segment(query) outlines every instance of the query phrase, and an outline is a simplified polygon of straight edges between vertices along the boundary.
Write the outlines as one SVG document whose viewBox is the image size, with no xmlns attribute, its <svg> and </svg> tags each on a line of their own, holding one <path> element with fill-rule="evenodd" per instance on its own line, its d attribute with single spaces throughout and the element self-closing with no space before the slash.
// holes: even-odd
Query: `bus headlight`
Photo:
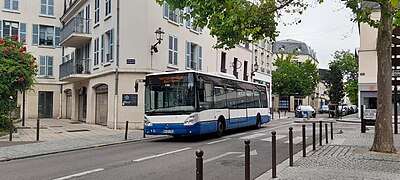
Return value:
<svg viewBox="0 0 400 180">
<path fill-rule="evenodd" d="M 148 120 L 146 116 L 144 116 L 144 125 L 147 126 L 152 126 L 153 124 Z"/>
<path fill-rule="evenodd" d="M 196 124 L 198 121 L 198 114 L 192 114 L 194 115 L 190 115 L 184 122 L 184 126 L 190 126 Z"/>
</svg>

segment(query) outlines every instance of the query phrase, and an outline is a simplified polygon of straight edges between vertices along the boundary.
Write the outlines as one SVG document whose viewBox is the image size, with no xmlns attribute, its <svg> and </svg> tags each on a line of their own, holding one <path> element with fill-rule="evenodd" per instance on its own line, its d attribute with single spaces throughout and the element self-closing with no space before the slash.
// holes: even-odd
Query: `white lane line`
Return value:
<svg viewBox="0 0 400 180">
<path fill-rule="evenodd" d="M 246 134 L 248 133 L 237 133 L 239 134 L 235 134 L 227 136 L 225 137 L 234 137 L 241 136 Z"/>
<path fill-rule="evenodd" d="M 160 154 L 146 157 L 134 160 L 132 161 L 135 162 L 141 162 L 147 160 L 156 158 L 172 154 L 188 150 L 192 149 L 191 147 L 187 147 L 187 148 L 180 149 L 173 151 Z"/>
<path fill-rule="evenodd" d="M 226 141 L 232 139 L 230 138 L 226 138 L 224 139 L 215 141 L 207 143 L 209 145 L 216 144 L 217 143 Z"/>
<path fill-rule="evenodd" d="M 95 169 L 79 173 L 67 176 L 62 177 L 55 179 L 52 180 L 65 180 L 78 177 L 86 175 L 97 172 L 105 170 L 106 169 L 100 168 L 99 169 Z"/>
<path fill-rule="evenodd" d="M 256 131 L 258 133 L 266 132 L 276 129 L 282 128 L 286 126 L 292 125 L 294 123 L 286 123 L 288 124 L 284 124 L 276 127 L 270 128 L 268 128 L 264 130 Z"/>
<path fill-rule="evenodd" d="M 293 144 L 297 144 L 301 142 L 302 142 L 302 137 L 296 137 L 294 138 L 293 139 Z M 289 139 L 288 141 L 283 142 L 285 143 L 289 143 Z"/>
<path fill-rule="evenodd" d="M 203 161 L 203 164 L 207 163 L 220 158 L 230 155 L 235 154 L 243 154 L 243 152 L 228 152 L 223 154 L 222 154 L 208 159 Z"/>
<path fill-rule="evenodd" d="M 247 136 L 242 137 L 239 139 L 250 139 L 260 137 L 260 136 L 264 136 L 266 134 L 258 133 L 256 134 L 255 134 Z"/>
<path fill-rule="evenodd" d="M 288 136 L 285 135 L 276 135 L 276 140 L 282 139 L 283 138 Z M 267 141 L 272 142 L 272 137 L 267 137 L 269 138 L 261 139 L 261 141 Z"/>
</svg>

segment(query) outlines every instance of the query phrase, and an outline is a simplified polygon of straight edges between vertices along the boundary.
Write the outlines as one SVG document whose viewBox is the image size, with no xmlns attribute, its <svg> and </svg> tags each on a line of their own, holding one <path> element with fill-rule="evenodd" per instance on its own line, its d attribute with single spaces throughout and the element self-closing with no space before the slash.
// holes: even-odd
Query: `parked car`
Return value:
<svg viewBox="0 0 400 180">
<path fill-rule="evenodd" d="M 349 110 L 348 106 L 338 106 L 338 109 L 340 113 L 341 111 L 341 115 L 344 116 L 348 115 L 349 114 Z"/>
<path fill-rule="evenodd" d="M 328 105 L 323 105 L 319 111 L 320 114 L 327 113 L 329 113 L 329 109 Z"/>
<path fill-rule="evenodd" d="M 336 110 L 338 106 L 337 104 L 330 104 L 328 105 L 329 111 L 329 117 L 333 117 L 331 118 L 337 117 L 336 112 Z"/>
<path fill-rule="evenodd" d="M 309 105 L 301 105 L 297 107 L 295 111 L 295 117 L 302 118 L 306 118 L 309 114 L 309 118 L 310 117 L 316 118 L 316 112 L 314 108 Z"/>
</svg>

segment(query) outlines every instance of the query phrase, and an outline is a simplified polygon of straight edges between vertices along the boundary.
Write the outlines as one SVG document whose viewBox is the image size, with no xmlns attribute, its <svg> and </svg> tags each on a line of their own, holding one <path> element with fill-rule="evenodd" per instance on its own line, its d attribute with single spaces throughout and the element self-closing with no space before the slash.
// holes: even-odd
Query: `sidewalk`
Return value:
<svg viewBox="0 0 400 180">
<path fill-rule="evenodd" d="M 9 143 L 9 136 L 4 136 L 0 138 L 0 162 L 13 159 L 18 159 L 26 157 L 32 157 L 40 155 L 51 154 L 62 152 L 66 152 L 79 149 L 86 149 L 101 146 L 136 141 L 143 139 L 143 130 L 129 130 L 128 135 L 128 141 L 124 141 L 125 134 L 125 130 L 114 130 L 98 125 L 87 124 L 66 119 L 44 119 L 40 120 L 40 141 L 36 143 L 36 120 L 31 119 L 26 121 L 25 127 L 20 127 L 21 123 L 14 124 L 17 126 L 17 133 L 13 133 L 13 141 Z M 150 138 L 155 136 L 145 136 Z"/>
<path fill-rule="evenodd" d="M 374 134 L 374 127 L 372 127 L 364 134 L 360 133 L 358 128 L 356 129 L 343 129 L 343 134 L 335 134 L 334 140 L 330 140 L 330 144 L 325 144 L 325 140 L 323 146 L 317 146 L 316 151 L 312 151 L 312 146 L 307 147 L 307 157 L 303 158 L 302 156 L 302 152 L 297 153 L 294 158 L 294 167 L 288 167 L 288 159 L 277 166 L 277 179 L 400 179 L 400 153 L 394 154 L 387 154 L 372 152 L 368 150 L 372 146 Z M 271 170 L 256 179 L 258 180 L 271 179 L 272 170 Z M 400 135 L 394 135 L 395 144 L 397 151 L 400 151 Z"/>
<path fill-rule="evenodd" d="M 273 114 L 273 118 L 275 119 L 284 119 L 293 118 L 295 117 L 294 112 L 286 112 L 286 115 L 284 111 L 281 111 L 280 114 L 280 118 L 279 118 L 279 114 L 278 112 L 274 112 Z"/>
</svg>

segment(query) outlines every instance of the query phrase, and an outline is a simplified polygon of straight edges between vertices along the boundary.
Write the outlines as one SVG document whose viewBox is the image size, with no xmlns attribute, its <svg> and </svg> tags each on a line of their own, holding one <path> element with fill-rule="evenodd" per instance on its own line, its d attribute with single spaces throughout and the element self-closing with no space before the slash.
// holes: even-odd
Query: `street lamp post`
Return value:
<svg viewBox="0 0 400 180">
<path fill-rule="evenodd" d="M 156 38 L 157 42 L 153 45 L 151 45 L 151 54 L 159 52 L 158 51 L 157 45 L 161 44 L 161 42 L 163 39 L 163 37 L 165 33 L 161 28 L 160 26 L 155 32 L 156 36 Z"/>
<path fill-rule="evenodd" d="M 11 118 L 12 112 L 11 113 L 12 109 L 12 102 L 13 98 L 14 97 L 10 96 L 9 103 L 9 116 L 10 128 L 10 132 L 9 141 L 13 141 L 12 140 L 13 127 L 12 116 Z"/>
</svg>

